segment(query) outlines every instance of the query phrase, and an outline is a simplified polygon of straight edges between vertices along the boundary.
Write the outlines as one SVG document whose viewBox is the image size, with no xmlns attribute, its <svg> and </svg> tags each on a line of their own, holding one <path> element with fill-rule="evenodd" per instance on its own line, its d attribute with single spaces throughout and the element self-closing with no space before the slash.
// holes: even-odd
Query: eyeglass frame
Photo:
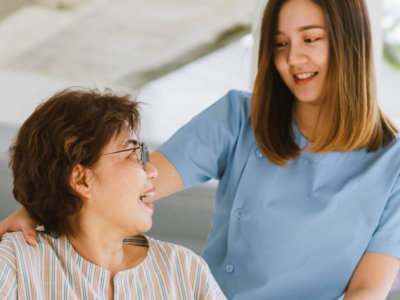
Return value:
<svg viewBox="0 0 400 300">
<path fill-rule="evenodd" d="M 130 151 L 132 151 L 132 152 L 137 150 L 140 149 L 140 157 L 138 160 L 140 164 L 141 162 L 142 167 L 145 169 L 147 164 L 149 161 L 149 152 L 147 144 L 143 143 L 140 143 L 138 147 L 129 148 L 127 149 L 115 151 L 103 154 L 102 155 L 102 156 L 119 153 Z"/>
</svg>

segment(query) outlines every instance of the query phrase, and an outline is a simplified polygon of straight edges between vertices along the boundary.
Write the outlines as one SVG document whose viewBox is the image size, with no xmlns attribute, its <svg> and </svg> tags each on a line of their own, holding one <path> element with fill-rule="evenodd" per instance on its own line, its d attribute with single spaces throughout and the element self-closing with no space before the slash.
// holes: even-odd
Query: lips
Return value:
<svg viewBox="0 0 400 300">
<path fill-rule="evenodd" d="M 151 202 L 146 202 L 142 201 L 142 204 L 148 208 L 153 209 L 154 209 L 154 204 Z"/>
<path fill-rule="evenodd" d="M 144 202 L 146 202 L 145 199 L 148 198 L 153 197 L 155 194 L 155 188 L 153 185 L 151 188 L 146 191 L 142 194 L 140 196 L 140 200 Z"/>
<path fill-rule="evenodd" d="M 318 72 L 304 72 L 302 73 L 298 73 L 293 75 L 294 79 L 296 83 L 297 84 L 301 85 L 306 84 L 315 78 L 318 74 Z"/>
<path fill-rule="evenodd" d="M 144 201 L 145 198 L 151 197 L 155 195 L 156 194 L 152 191 L 153 192 L 145 192 L 144 194 L 140 195 L 140 200 Z"/>
<path fill-rule="evenodd" d="M 143 194 L 139 197 L 141 203 L 146 207 L 152 209 L 154 209 L 154 204 L 151 202 L 145 202 L 144 198 L 145 199 L 149 197 L 154 196 L 154 192 L 147 192 Z"/>
</svg>

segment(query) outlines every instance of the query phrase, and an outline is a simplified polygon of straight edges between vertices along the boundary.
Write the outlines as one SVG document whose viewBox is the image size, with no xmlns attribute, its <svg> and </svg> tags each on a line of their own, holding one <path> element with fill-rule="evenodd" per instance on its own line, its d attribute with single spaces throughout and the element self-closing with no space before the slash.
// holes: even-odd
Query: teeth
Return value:
<svg viewBox="0 0 400 300">
<path fill-rule="evenodd" d="M 299 79 L 305 79 L 310 77 L 316 74 L 317 73 L 305 73 L 301 74 L 298 74 L 294 76 L 297 77 Z"/>
<path fill-rule="evenodd" d="M 140 196 L 140 200 L 143 200 L 145 198 L 154 196 L 156 194 L 154 192 L 150 192 L 145 194 L 144 194 Z"/>
</svg>

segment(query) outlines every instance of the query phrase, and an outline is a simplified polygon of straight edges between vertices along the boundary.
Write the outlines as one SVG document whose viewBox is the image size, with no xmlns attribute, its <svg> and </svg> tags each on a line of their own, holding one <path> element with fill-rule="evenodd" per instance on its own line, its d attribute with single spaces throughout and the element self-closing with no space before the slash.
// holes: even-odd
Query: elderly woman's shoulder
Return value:
<svg viewBox="0 0 400 300">
<path fill-rule="evenodd" d="M 22 247 L 29 244 L 26 243 L 26 242 L 24 237 L 22 231 L 18 231 L 16 232 L 9 232 L 3 235 L 1 240 L 0 243 L 0 249 L 2 249 L 8 247 L 12 248 L 16 246 L 20 246 Z"/>
<path fill-rule="evenodd" d="M 206 262 L 198 255 L 191 250 L 185 247 L 171 243 L 158 240 L 147 237 L 149 249 L 146 265 L 150 268 L 154 268 L 158 273 L 162 273 L 161 277 L 166 278 L 178 289 L 186 292 L 191 295 L 191 299 L 226 299 L 214 278 Z"/>
<path fill-rule="evenodd" d="M 183 246 L 159 240 L 146 236 L 147 240 L 148 238 L 150 252 L 153 256 L 157 257 L 161 257 L 165 260 L 172 262 L 176 262 L 183 263 L 189 267 L 194 264 L 199 265 L 208 269 L 206 262 L 199 255 L 195 253 L 191 250 Z"/>
<path fill-rule="evenodd" d="M 11 232 L 3 235 L 0 244 L 0 265 L 2 261 L 7 265 L 16 265 L 16 261 L 18 256 L 18 252 L 24 253 L 28 252 L 28 247 L 30 247 L 25 240 L 22 232 Z"/>
<path fill-rule="evenodd" d="M 165 253 L 169 256 L 181 255 L 192 256 L 199 256 L 196 254 L 191 250 L 183 246 L 179 245 L 173 243 L 160 240 L 150 237 L 146 236 L 147 240 L 148 240 L 149 246 L 152 250 L 161 251 Z"/>
<path fill-rule="evenodd" d="M 3 235 L 0 244 L 0 256 L 3 251 L 8 251 L 9 253 L 13 251 L 12 249 L 16 250 L 23 251 L 30 249 L 34 251 L 44 246 L 53 244 L 57 238 L 53 237 L 52 236 L 41 231 L 36 231 L 37 238 L 37 242 L 38 246 L 32 246 L 27 243 L 25 239 L 22 231 L 15 232 L 10 232 Z"/>
</svg>

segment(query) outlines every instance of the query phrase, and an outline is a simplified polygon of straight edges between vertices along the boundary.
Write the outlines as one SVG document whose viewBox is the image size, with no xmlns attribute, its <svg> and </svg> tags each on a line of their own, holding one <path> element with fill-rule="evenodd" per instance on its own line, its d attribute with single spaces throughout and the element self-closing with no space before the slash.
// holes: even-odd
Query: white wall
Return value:
<svg viewBox="0 0 400 300">
<path fill-rule="evenodd" d="M 374 52 L 374 60 L 376 73 L 376 77 L 378 93 L 378 98 L 381 99 L 383 98 L 382 93 L 382 89 L 383 89 L 382 85 L 384 81 L 383 66 L 383 44 L 382 25 L 381 25 L 383 10 L 383 0 L 376 1 L 378 0 L 367 0 L 368 7 L 370 16 L 371 26 L 373 38 Z"/>
<path fill-rule="evenodd" d="M 383 0 L 367 0 L 371 23 L 373 38 L 374 45 L 375 61 L 377 72 L 377 76 L 380 77 L 382 58 L 383 45 L 382 32 L 382 27 L 381 25 L 383 9 Z"/>
</svg>

